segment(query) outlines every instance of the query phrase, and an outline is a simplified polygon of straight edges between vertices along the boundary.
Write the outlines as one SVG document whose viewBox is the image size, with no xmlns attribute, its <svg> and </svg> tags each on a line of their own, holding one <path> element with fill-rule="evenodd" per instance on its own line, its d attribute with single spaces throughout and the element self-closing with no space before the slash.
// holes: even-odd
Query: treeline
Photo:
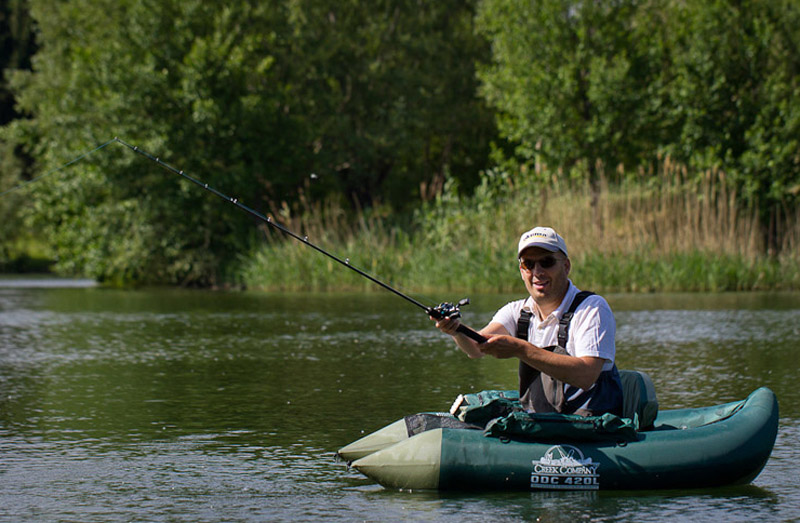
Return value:
<svg viewBox="0 0 800 523">
<path fill-rule="evenodd" d="M 8 82 L 9 75 L 15 70 L 29 70 L 31 66 L 31 58 L 36 51 L 34 33 L 34 25 L 29 13 L 27 2 L 20 0 L 11 0 L 0 4 L 0 127 L 5 126 L 22 115 L 16 109 L 15 99 Z M 0 271 L 5 269 L 18 270 L 31 265 L 27 258 L 30 250 L 19 245 L 25 236 L 22 223 L 23 200 L 15 195 L 0 196 Z M 14 140 L 4 139 L 0 134 L 0 193 L 4 192 L 32 174 L 30 159 Z"/>
<path fill-rule="evenodd" d="M 0 9 L 0 42 L 19 56 L 5 53 L 0 102 L 11 120 L 2 128 L 0 192 L 55 167 L 118 135 L 265 213 L 288 216 L 294 204 L 336 201 L 338 208 L 386 213 L 413 235 L 415 219 L 431 213 L 413 211 L 446 189 L 470 195 L 491 168 L 504 172 L 500 178 L 535 196 L 555 178 L 585 178 L 593 195 L 594 221 L 602 232 L 601 184 L 647 179 L 668 158 L 699 175 L 712 168 L 724 171 L 742 207 L 756 210 L 764 250 L 780 250 L 782 223 L 795 212 L 800 194 L 800 8 L 792 0 L 684 2 L 677 0 L 590 2 L 489 0 L 383 1 L 292 0 L 263 3 L 236 1 L 220 3 L 186 0 L 77 0 L 58 2 L 13 0 Z M 118 146 L 108 148 L 30 188 L 0 197 L 0 259 L 21 231 L 37 230 L 51 248 L 59 270 L 119 282 L 164 282 L 205 285 L 223 282 L 259 240 L 256 228 L 233 209 Z"/>
</svg>

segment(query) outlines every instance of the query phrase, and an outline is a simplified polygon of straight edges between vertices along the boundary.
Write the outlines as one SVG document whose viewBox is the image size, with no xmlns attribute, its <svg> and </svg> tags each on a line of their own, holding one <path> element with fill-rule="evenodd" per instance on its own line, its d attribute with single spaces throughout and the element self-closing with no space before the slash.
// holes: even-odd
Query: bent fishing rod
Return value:
<svg viewBox="0 0 800 523">
<path fill-rule="evenodd" d="M 448 303 L 442 303 L 434 307 L 427 306 L 358 268 L 350 263 L 349 258 L 342 259 L 311 242 L 307 236 L 301 236 L 275 221 L 234 198 L 228 196 L 205 183 L 162 161 L 157 157 L 116 137 L 115 141 L 172 172 L 179 175 L 196 185 L 226 201 L 283 233 L 309 247 L 376 284 L 422 309 L 430 316 L 435 319 L 454 318 L 460 317 L 460 307 L 469 304 L 468 298 L 463 299 L 456 304 Z M 464 324 L 459 324 L 457 331 L 480 343 L 485 343 L 488 339 Z"/>
</svg>

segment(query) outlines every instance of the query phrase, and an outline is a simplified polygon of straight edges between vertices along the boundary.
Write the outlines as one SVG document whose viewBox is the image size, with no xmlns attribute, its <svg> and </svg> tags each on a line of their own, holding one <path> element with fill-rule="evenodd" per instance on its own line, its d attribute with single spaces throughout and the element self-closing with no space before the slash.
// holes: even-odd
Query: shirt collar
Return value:
<svg viewBox="0 0 800 523">
<path fill-rule="evenodd" d="M 568 279 L 569 283 L 568 290 L 559 306 L 552 314 L 556 316 L 560 320 L 563 315 L 569 307 L 579 291 L 575 285 Z"/>
<path fill-rule="evenodd" d="M 551 316 L 555 317 L 559 321 L 563 315 L 571 304 L 575 297 L 580 291 L 569 279 L 569 283 L 567 292 L 559 305 L 548 317 L 543 319 L 542 321 L 546 321 Z M 534 316 L 538 318 L 535 308 L 535 303 L 530 295 L 522 307 L 534 313 Z"/>
</svg>

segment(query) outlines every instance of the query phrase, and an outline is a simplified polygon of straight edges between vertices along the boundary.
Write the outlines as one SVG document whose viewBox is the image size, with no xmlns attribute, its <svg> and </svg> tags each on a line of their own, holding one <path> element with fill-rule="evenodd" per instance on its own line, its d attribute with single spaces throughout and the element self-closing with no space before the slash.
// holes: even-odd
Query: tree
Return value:
<svg viewBox="0 0 800 523">
<path fill-rule="evenodd" d="M 800 52 L 800 8 L 791 0 L 686 2 L 678 0 L 584 2 L 485 0 L 479 14 L 480 26 L 492 43 L 492 61 L 480 70 L 486 98 L 499 110 L 499 132 L 518 145 L 516 154 L 525 160 L 540 158 L 552 167 L 569 169 L 579 163 L 594 184 L 597 179 L 596 162 L 615 168 L 620 162 L 630 170 L 655 162 L 658 153 L 667 154 L 697 173 L 712 167 L 723 169 L 735 183 L 742 204 L 759 207 L 767 248 L 774 253 L 779 247 L 779 225 L 800 201 Z"/>
<path fill-rule="evenodd" d="M 34 58 L 34 72 L 17 72 L 13 79 L 20 107 L 32 118 L 13 121 L 8 133 L 36 159 L 41 170 L 55 166 L 118 134 L 149 150 L 167 153 L 175 163 L 254 200 L 259 191 L 242 179 L 242 172 L 258 172 L 263 165 L 243 162 L 243 157 L 266 152 L 251 140 L 265 119 L 286 130 L 293 126 L 275 106 L 281 103 L 280 89 L 258 93 L 259 83 L 274 81 L 268 49 L 275 35 L 241 31 L 243 24 L 281 25 L 264 10 L 251 9 L 246 2 L 232 3 L 223 9 L 207 7 L 203 2 L 72 2 L 65 3 L 31 2 L 32 13 L 39 25 L 40 50 Z M 219 260 L 230 259 L 248 243 L 240 220 L 233 219 L 206 198 L 169 178 L 165 173 L 120 150 L 63 172 L 57 180 L 36 186 L 34 209 L 40 227 L 49 235 L 61 271 L 86 274 L 104 280 L 133 281 L 171 281 L 200 284 L 212 284 L 219 275 Z"/>
<path fill-rule="evenodd" d="M 474 2 L 448 0 L 436 2 L 392 1 L 365 2 L 358 0 L 335 2 L 324 0 L 308 0 L 292 3 L 289 19 L 293 32 L 293 54 L 304 57 L 298 81 L 300 97 L 314 104 L 309 110 L 320 125 L 315 128 L 312 146 L 316 156 L 316 168 L 336 180 L 340 191 L 365 205 L 375 194 L 387 197 L 397 206 L 416 196 L 415 191 L 420 184 L 452 174 L 469 187 L 477 183 L 477 172 L 486 165 L 489 141 L 494 138 L 493 115 L 476 96 L 478 83 L 475 77 L 474 62 L 489 55 L 486 42 L 474 34 Z"/>
<path fill-rule="evenodd" d="M 14 98 L 7 85 L 7 81 L 4 74 L 7 69 L 30 69 L 30 61 L 35 51 L 35 45 L 33 29 L 33 23 L 30 17 L 26 0 L 11 0 L 0 5 L 0 74 L 0 102 L 0 125 L 4 125 L 19 116 L 16 111 Z"/>
<path fill-rule="evenodd" d="M 33 31 L 33 23 L 29 15 L 26 0 L 12 0 L 0 5 L 0 127 L 19 117 L 15 107 L 16 100 L 7 85 L 6 70 L 30 69 L 30 60 L 35 50 Z M 16 194 L 6 194 L 0 198 L 0 268 L 18 254 L 12 244 L 20 238 L 24 229 L 22 223 L 23 200 Z M 0 193 L 7 191 L 21 182 L 27 175 L 30 167 L 29 161 L 14 144 L 0 138 Z"/>
<path fill-rule="evenodd" d="M 783 209 L 797 204 L 800 196 L 800 52 L 800 9 L 796 2 L 778 0 L 729 2 L 719 0 L 711 2 L 674 2 L 670 19 L 669 44 L 673 58 L 672 81 L 669 91 L 670 118 L 677 123 L 680 134 L 667 149 L 679 160 L 699 167 L 720 166 L 732 176 L 744 201 L 759 207 L 767 248 L 774 252 L 779 248 L 777 222 Z"/>
<path fill-rule="evenodd" d="M 36 159 L 39 170 L 56 165 L 117 135 L 260 210 L 268 211 L 274 202 L 292 201 L 314 172 L 320 181 L 314 190 L 327 194 L 339 192 L 362 204 L 375 196 L 393 200 L 398 206 L 414 198 L 419 184 L 449 171 L 465 179 L 476 178 L 494 129 L 490 114 L 476 96 L 472 62 L 485 48 L 471 30 L 472 4 L 453 1 L 437 3 L 302 0 L 264 3 L 236 0 L 222 4 L 191 0 L 74 0 L 56 3 L 31 0 L 31 11 L 38 23 L 40 51 L 35 55 L 33 72 L 17 72 L 12 79 L 20 106 L 31 119 L 14 121 L 4 132 Z M 56 183 L 37 186 L 35 212 L 56 250 L 59 269 L 108 280 L 209 285 L 220 280 L 255 238 L 254 228 L 241 214 L 136 156 L 111 148 L 61 175 Z"/>
<path fill-rule="evenodd" d="M 658 34 L 657 11 L 647 17 L 640 14 L 650 7 L 634 0 L 593 2 L 550 0 L 484 0 L 479 11 L 479 26 L 492 43 L 492 60 L 479 70 L 484 95 L 499 112 L 498 125 L 502 135 L 517 144 L 516 154 L 528 162 L 537 157 L 552 167 L 562 167 L 568 170 L 579 164 L 584 166 L 596 195 L 598 191 L 598 162 L 613 169 L 619 164 L 636 165 L 656 155 L 654 144 L 663 131 L 657 117 L 661 94 L 659 90 L 659 68 L 664 60 L 660 48 L 651 41 Z"/>
</svg>

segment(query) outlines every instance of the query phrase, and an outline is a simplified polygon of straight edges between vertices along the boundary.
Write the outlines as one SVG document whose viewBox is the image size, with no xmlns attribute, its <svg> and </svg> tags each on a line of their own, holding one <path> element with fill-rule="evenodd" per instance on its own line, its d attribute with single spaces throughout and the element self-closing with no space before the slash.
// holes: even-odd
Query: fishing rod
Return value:
<svg viewBox="0 0 800 523">
<path fill-rule="evenodd" d="M 455 304 L 445 302 L 433 307 L 427 306 L 358 268 L 351 264 L 349 258 L 342 259 L 309 241 L 308 237 L 299 235 L 267 216 L 243 204 L 236 198 L 230 197 L 203 182 L 168 164 L 151 154 L 116 137 L 115 141 L 196 185 L 226 201 L 283 233 L 311 248 L 376 284 L 422 309 L 430 316 L 436 319 L 455 318 L 460 317 L 460 307 L 469 304 L 469 299 L 465 298 Z M 466 325 L 460 324 L 456 330 L 479 343 L 485 343 L 488 339 Z"/>
</svg>

